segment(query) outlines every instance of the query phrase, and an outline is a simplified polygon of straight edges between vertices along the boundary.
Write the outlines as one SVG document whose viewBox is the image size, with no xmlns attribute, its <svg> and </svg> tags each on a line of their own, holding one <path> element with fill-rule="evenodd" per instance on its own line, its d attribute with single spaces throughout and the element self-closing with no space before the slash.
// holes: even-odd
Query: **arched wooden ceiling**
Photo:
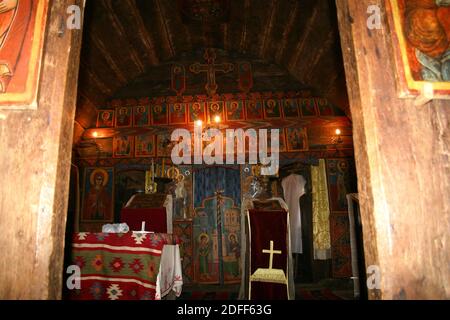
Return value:
<svg viewBox="0 0 450 320">
<path fill-rule="evenodd" d="M 187 52 L 191 52 L 206 47 L 220 48 L 229 52 L 235 52 L 274 64 L 284 69 L 299 82 L 313 88 L 315 93 L 329 99 L 348 113 L 348 101 L 339 38 L 334 0 L 119 0 L 88 0 L 84 24 L 83 46 L 81 55 L 78 102 L 76 120 L 81 127 L 88 128 L 93 124 L 96 116 L 96 108 L 100 107 L 117 92 L 139 77 Z"/>
</svg>

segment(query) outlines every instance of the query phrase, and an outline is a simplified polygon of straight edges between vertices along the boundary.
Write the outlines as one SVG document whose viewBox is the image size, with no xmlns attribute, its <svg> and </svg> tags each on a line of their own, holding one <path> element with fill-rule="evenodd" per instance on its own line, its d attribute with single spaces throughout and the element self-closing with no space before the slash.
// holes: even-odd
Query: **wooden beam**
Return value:
<svg viewBox="0 0 450 320">
<path fill-rule="evenodd" d="M 242 29 L 240 42 L 239 47 L 239 51 L 243 53 L 244 53 L 246 49 L 245 46 L 247 35 L 247 28 L 249 16 L 250 0 L 245 0 L 244 5 L 244 19 Z"/>
<path fill-rule="evenodd" d="M 448 160 L 450 155 L 450 101 L 436 100 L 425 106 L 414 106 L 414 99 L 400 99 L 396 87 L 396 70 L 393 58 L 393 44 L 390 27 L 383 19 L 382 29 L 368 30 L 367 25 L 367 8 L 372 5 L 380 8 L 382 17 L 386 16 L 384 0 L 350 0 L 336 1 L 353 125 L 355 153 L 358 177 L 366 265 L 378 266 L 381 278 L 380 290 L 369 290 L 369 298 L 374 299 L 448 299 L 450 295 L 450 237 L 450 169 Z"/>
<path fill-rule="evenodd" d="M 298 8 L 299 6 L 297 1 L 296 1 L 292 4 L 294 4 L 294 9 L 290 10 L 286 25 L 285 26 L 281 39 L 281 43 L 279 44 L 278 49 L 275 56 L 275 60 L 279 65 L 286 49 L 288 40 L 288 36 L 291 32 L 294 26 L 298 27 L 299 26 L 293 23 L 297 20 L 296 19 L 298 14 Z"/>
<path fill-rule="evenodd" d="M 84 1 L 62 0 L 50 2 L 48 28 L 45 43 L 37 111 L 2 111 L 3 118 L 0 122 L 0 181 L 0 210 L 1 214 L 0 233 L 0 245 L 2 253 L 0 260 L 0 299 L 61 299 L 62 285 L 65 232 L 69 186 L 70 165 L 80 51 L 82 34 L 81 30 L 65 30 L 60 34 L 61 17 L 65 17 L 68 6 L 75 4 L 83 8 Z"/>
<path fill-rule="evenodd" d="M 94 71 L 88 66 L 81 62 L 80 65 L 81 66 L 86 77 L 82 80 L 88 81 L 89 82 L 84 84 L 86 85 L 90 85 L 89 84 L 95 85 L 100 92 L 104 95 L 109 96 L 113 93 L 115 88 L 112 88 L 104 83 L 97 75 L 98 74 Z"/>
<path fill-rule="evenodd" d="M 97 33 L 96 28 L 91 28 L 89 33 L 89 40 L 85 40 L 93 44 L 95 48 L 99 51 L 108 64 L 110 69 L 115 75 L 115 79 L 120 85 L 127 84 L 128 80 L 125 74 L 121 69 L 118 63 L 116 63 L 116 59 L 113 58 L 110 51 L 106 47 L 101 37 Z"/>
<path fill-rule="evenodd" d="M 164 39 L 165 39 L 169 49 L 170 55 L 170 57 L 174 57 L 176 54 L 176 52 L 173 45 L 173 39 L 171 38 L 171 34 L 168 27 L 166 19 L 166 15 L 160 0 L 155 0 L 156 10 L 160 19 L 162 27 Z"/>
<path fill-rule="evenodd" d="M 324 68 L 322 63 L 318 63 L 325 59 L 334 56 L 333 53 L 334 46 L 332 46 L 336 44 L 336 35 L 335 31 L 330 28 L 324 41 L 321 41 L 321 46 L 315 50 L 313 55 L 311 61 L 306 63 L 304 61 L 298 65 L 296 65 L 294 69 L 300 74 L 302 75 L 301 78 L 302 82 L 310 84 L 314 86 L 317 84 L 312 82 L 314 75 L 317 75 L 319 70 L 323 72 L 320 75 L 320 81 L 318 82 L 319 88 L 322 87 L 323 80 L 327 78 L 330 73 L 330 69 Z M 320 68 L 317 67 L 320 66 Z"/>
<path fill-rule="evenodd" d="M 297 64 L 300 57 L 304 51 L 307 40 L 313 30 L 313 26 L 316 24 L 316 20 L 320 14 L 319 9 L 319 3 L 314 6 L 313 11 L 308 19 L 305 30 L 301 34 L 300 39 L 298 39 L 297 44 L 289 61 L 287 65 L 289 70 L 293 70 Z"/>
<path fill-rule="evenodd" d="M 276 9 L 278 4 L 277 0 L 272 0 L 269 9 L 270 17 L 268 21 L 262 37 L 262 41 L 261 46 L 259 51 L 259 55 L 262 59 L 266 59 L 266 53 L 269 40 L 271 37 L 271 32 L 273 28 L 274 24 L 274 18 L 276 14 L 277 10 Z"/>
<path fill-rule="evenodd" d="M 90 100 L 90 97 L 85 94 L 81 89 L 78 90 L 77 105 L 75 116 L 75 120 L 84 126 L 82 127 L 88 128 L 92 127 L 96 125 L 97 115 L 97 105 L 100 106 L 104 101 L 98 101 L 95 103 Z"/>
<path fill-rule="evenodd" d="M 119 2 L 125 4 L 127 10 L 123 10 L 122 14 L 124 13 L 132 16 L 135 23 L 133 26 L 133 30 L 144 45 L 147 50 L 147 54 L 149 58 L 148 64 L 152 66 L 159 64 L 159 59 L 156 54 L 154 41 L 144 25 L 143 18 L 136 5 L 136 0 L 128 0 Z"/>
<path fill-rule="evenodd" d="M 141 60 L 140 55 L 136 51 L 132 43 L 130 43 L 129 39 L 123 26 L 120 20 L 114 10 L 114 7 L 111 0 L 102 0 L 98 2 L 104 7 L 104 8 L 108 13 L 108 17 L 114 30 L 115 30 L 121 39 L 122 39 L 121 44 L 126 46 L 122 49 L 125 50 L 139 71 L 139 73 L 143 73 L 146 69 L 146 67 Z"/>
</svg>

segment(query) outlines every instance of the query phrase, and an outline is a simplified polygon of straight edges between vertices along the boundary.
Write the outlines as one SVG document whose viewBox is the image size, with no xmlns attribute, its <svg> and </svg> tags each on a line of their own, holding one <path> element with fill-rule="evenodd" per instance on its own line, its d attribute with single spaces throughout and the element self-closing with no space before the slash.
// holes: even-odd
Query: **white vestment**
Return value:
<svg viewBox="0 0 450 320">
<path fill-rule="evenodd" d="M 289 209 L 291 244 L 292 252 L 295 253 L 302 253 L 302 243 L 301 220 L 301 213 L 299 199 L 301 196 L 305 194 L 305 187 L 306 181 L 303 176 L 295 174 L 291 174 L 283 179 L 282 182 L 284 197 Z"/>
</svg>

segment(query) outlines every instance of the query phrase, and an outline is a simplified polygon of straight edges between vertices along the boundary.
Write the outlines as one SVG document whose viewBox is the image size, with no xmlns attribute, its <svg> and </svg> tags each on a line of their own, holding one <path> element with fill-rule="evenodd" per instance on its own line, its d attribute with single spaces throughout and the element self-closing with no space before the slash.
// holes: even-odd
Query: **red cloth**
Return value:
<svg viewBox="0 0 450 320">
<path fill-rule="evenodd" d="M 288 238 L 288 228 L 287 224 L 288 220 L 287 212 L 283 210 L 266 211 L 262 210 L 249 210 L 250 238 L 250 256 L 251 262 L 250 275 L 254 273 L 258 268 L 269 268 L 269 254 L 261 251 L 265 249 L 270 249 L 270 241 L 274 241 L 274 250 L 281 250 L 282 254 L 274 254 L 272 268 L 284 270 L 286 277 L 288 276 L 287 268 L 288 262 Z M 251 300 L 285 300 L 288 298 L 287 293 L 287 286 L 273 283 L 252 282 L 251 295 Z"/>
<path fill-rule="evenodd" d="M 121 223 L 127 223 L 131 231 L 140 231 L 142 226 L 142 222 L 145 221 L 145 231 L 148 231 L 162 233 L 167 233 L 167 223 L 166 210 L 163 206 L 163 208 L 123 208 L 121 212 Z"/>
</svg>

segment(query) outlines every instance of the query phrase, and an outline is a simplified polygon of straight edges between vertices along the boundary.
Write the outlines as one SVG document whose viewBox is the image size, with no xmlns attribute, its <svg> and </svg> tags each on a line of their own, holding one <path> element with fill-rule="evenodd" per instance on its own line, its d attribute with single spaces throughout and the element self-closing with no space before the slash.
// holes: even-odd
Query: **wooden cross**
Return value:
<svg viewBox="0 0 450 320">
<path fill-rule="evenodd" d="M 269 250 L 265 249 L 262 250 L 263 253 L 268 253 L 270 254 L 269 263 L 269 269 L 272 269 L 273 263 L 273 254 L 280 254 L 283 252 L 280 250 L 273 250 L 274 244 L 274 242 L 272 241 L 270 241 L 270 248 Z"/>
<path fill-rule="evenodd" d="M 218 86 L 216 83 L 216 72 L 220 72 L 227 73 L 231 72 L 234 68 L 234 65 L 231 63 L 215 64 L 216 54 L 213 48 L 209 48 L 205 50 L 204 57 L 207 63 L 205 64 L 196 63 L 192 64 L 189 68 L 191 72 L 197 74 L 204 71 L 207 75 L 207 84 L 204 86 L 209 96 L 215 96 Z"/>
</svg>

